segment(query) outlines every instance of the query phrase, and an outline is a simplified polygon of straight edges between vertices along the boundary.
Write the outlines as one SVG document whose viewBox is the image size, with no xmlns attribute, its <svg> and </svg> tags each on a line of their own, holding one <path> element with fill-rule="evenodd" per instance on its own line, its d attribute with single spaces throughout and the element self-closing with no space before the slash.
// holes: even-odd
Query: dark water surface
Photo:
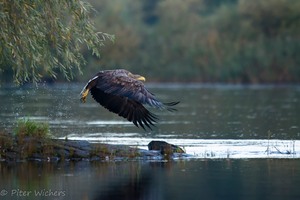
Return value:
<svg viewBox="0 0 300 200">
<path fill-rule="evenodd" d="M 26 117 L 41 121 L 46 121 L 50 123 L 52 134 L 57 137 L 74 136 L 79 136 L 87 138 L 100 137 L 119 135 L 136 137 L 145 137 L 160 138 L 158 137 L 197 139 L 266 139 L 271 138 L 293 140 L 300 140 L 300 86 L 271 86 L 211 85 L 183 84 L 149 84 L 148 88 L 162 101 L 180 101 L 181 103 L 177 106 L 178 112 L 163 112 L 158 110 L 151 110 L 160 116 L 160 120 L 156 128 L 152 131 L 145 131 L 137 128 L 125 120 L 101 107 L 89 96 L 85 105 L 79 102 L 79 94 L 84 84 L 57 84 L 52 86 L 41 85 L 37 88 L 27 86 L 20 88 L 4 87 L 0 88 L 0 128 L 10 129 L 17 119 Z"/>
<path fill-rule="evenodd" d="M 158 162 L 102 162 L 50 163 L 35 163 L 31 162 L 27 163 L 8 164 L 0 163 L 0 173 L 1 177 L 0 190 L 0 199 L 120 199 L 149 199 L 158 200 L 181 199 L 268 199 L 276 200 L 289 199 L 300 199 L 300 193 L 299 187 L 300 181 L 300 164 L 299 160 L 273 159 L 252 159 L 248 160 L 242 159 L 200 160 Z"/>
<path fill-rule="evenodd" d="M 17 120 L 24 117 L 49 123 L 52 135 L 59 138 L 84 139 L 91 141 L 130 145 L 145 148 L 148 142 L 154 139 L 162 140 L 179 145 L 185 148 L 188 154 L 195 155 L 182 160 L 166 161 L 82 162 L 46 163 L 31 162 L 21 163 L 8 163 L 0 162 L 0 199 L 164 199 L 300 199 L 300 169 L 300 86 L 276 86 L 272 85 L 254 86 L 178 84 L 148 84 L 149 89 L 163 101 L 182 101 L 177 107 L 178 112 L 165 112 L 153 110 L 161 119 L 153 131 L 144 131 L 102 108 L 89 97 L 86 105 L 79 102 L 79 94 L 84 84 L 57 84 L 52 86 L 42 84 L 37 88 L 29 86 L 18 88 L 1 86 L 0 91 L 0 129 L 12 132 Z"/>
</svg>

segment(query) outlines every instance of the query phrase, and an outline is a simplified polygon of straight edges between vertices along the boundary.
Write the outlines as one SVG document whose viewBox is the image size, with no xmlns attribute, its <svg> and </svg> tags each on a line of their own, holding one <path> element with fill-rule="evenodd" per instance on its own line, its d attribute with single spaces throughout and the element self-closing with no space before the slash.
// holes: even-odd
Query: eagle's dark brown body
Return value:
<svg viewBox="0 0 300 200">
<path fill-rule="evenodd" d="M 92 79 L 90 79 L 83 89 L 81 93 L 81 99 L 84 103 L 89 91 L 90 91 L 93 98 L 104 107 L 110 111 L 119 115 L 120 116 L 125 118 L 129 121 L 134 123 L 137 127 L 141 126 L 145 130 L 145 126 L 151 129 L 151 128 L 158 119 L 158 117 L 145 108 L 143 104 L 147 104 L 150 106 L 161 109 L 166 109 L 170 111 L 176 110 L 171 107 L 179 103 L 179 102 L 162 103 L 150 92 L 144 87 L 143 81 L 145 81 L 145 78 L 139 75 L 135 75 L 126 70 L 122 69 L 115 70 L 106 70 L 98 72 Z"/>
</svg>

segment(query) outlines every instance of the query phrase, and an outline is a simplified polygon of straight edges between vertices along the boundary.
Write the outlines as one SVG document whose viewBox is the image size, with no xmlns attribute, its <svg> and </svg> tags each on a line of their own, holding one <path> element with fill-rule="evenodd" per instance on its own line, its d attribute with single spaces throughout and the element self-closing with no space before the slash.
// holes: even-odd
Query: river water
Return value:
<svg viewBox="0 0 300 200">
<path fill-rule="evenodd" d="M 179 101 L 176 112 L 170 112 L 150 109 L 161 118 L 151 132 L 138 128 L 114 114 L 110 113 L 99 105 L 90 96 L 85 104 L 80 103 L 79 94 L 84 84 L 57 84 L 53 85 L 25 86 L 21 88 L 6 86 L 0 87 L 0 129 L 12 132 L 17 120 L 24 117 L 34 120 L 49 123 L 51 134 L 58 138 L 81 139 L 97 142 L 128 145 L 145 149 L 151 140 L 163 140 L 180 146 L 186 150 L 189 157 L 172 161 L 141 161 L 92 163 L 88 162 L 68 163 L 0 163 L 1 180 L 0 185 L 0 195 L 8 199 L 45 199 L 112 199 L 113 195 L 121 199 L 144 199 L 296 199 L 300 197 L 300 192 L 297 186 L 300 182 L 300 86 L 290 85 L 256 85 L 252 86 L 236 85 L 169 84 L 147 84 L 148 89 L 164 102 Z M 25 196 L 21 197 L 23 190 Z"/>
</svg>

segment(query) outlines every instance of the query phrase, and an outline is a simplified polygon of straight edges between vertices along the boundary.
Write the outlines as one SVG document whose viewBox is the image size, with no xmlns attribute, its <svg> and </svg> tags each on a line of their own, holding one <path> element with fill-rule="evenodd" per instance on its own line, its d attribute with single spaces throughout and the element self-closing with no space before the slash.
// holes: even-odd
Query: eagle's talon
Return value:
<svg viewBox="0 0 300 200">
<path fill-rule="evenodd" d="M 89 90 L 88 89 L 84 89 L 81 93 L 81 98 L 80 99 L 83 104 L 84 102 L 85 104 L 86 100 Z"/>
<path fill-rule="evenodd" d="M 86 97 L 81 97 L 80 99 L 81 103 L 86 103 Z"/>
</svg>

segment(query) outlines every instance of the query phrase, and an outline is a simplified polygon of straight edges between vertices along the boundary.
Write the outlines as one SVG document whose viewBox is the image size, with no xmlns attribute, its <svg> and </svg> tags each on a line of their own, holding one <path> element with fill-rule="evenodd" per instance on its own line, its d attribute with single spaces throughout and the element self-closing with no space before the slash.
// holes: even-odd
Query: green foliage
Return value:
<svg viewBox="0 0 300 200">
<path fill-rule="evenodd" d="M 5 0 L 0 2 L 0 71 L 4 72 L 9 71 L 14 73 L 14 81 L 19 84 L 23 82 L 33 81 L 34 82 L 40 81 L 42 77 L 49 76 L 55 79 L 59 71 L 66 79 L 73 78 L 75 72 L 81 73 L 81 65 L 85 64 L 85 60 L 81 52 L 82 45 L 85 44 L 94 55 L 101 56 L 99 51 L 106 39 L 113 40 L 113 36 L 100 32 L 96 32 L 95 28 L 89 17 L 92 8 L 90 4 L 86 2 L 77 0 L 56 0 L 46 1 L 38 0 L 34 1 L 20 0 Z"/>
<path fill-rule="evenodd" d="M 117 68 L 126 68 L 137 73 L 144 74 L 148 80 L 157 81 L 186 81 L 260 83 L 267 82 L 300 82 L 300 58 L 297 54 L 300 50 L 300 0 L 163 0 L 142 1 L 126 0 L 88 0 L 98 12 L 93 16 L 91 4 L 85 2 L 72 0 L 55 1 L 1 1 L 0 6 L 0 68 L 2 72 L 1 81 L 14 72 L 16 82 L 32 80 L 36 81 L 48 75 L 62 79 L 61 73 L 68 79 L 73 77 L 80 81 L 86 81 L 99 70 Z M 115 44 L 105 43 L 107 39 L 112 40 L 112 36 L 102 33 L 97 33 L 96 29 L 105 31 L 116 35 Z M 87 59 L 87 67 L 81 67 Z M 102 52 L 99 60 L 99 50 L 101 46 Z"/>
<path fill-rule="evenodd" d="M 148 80 L 179 81 L 224 82 L 260 83 L 265 82 L 300 82 L 300 58 L 297 53 L 300 49 L 300 1 L 296 0 L 200 0 L 188 0 L 184 1 L 176 0 L 152 1 L 152 4 L 144 2 L 133 3 L 133 0 L 103 0 L 99 1 L 91 1 L 95 7 L 102 11 L 95 18 L 96 26 L 116 34 L 116 42 L 113 46 L 107 45 L 100 61 L 90 57 L 88 70 L 82 80 L 87 80 L 90 76 L 101 68 L 115 68 L 121 66 L 146 76 Z M 157 20 L 150 24 L 142 19 L 149 18 L 155 16 Z M 147 3 L 147 10 L 143 9 Z"/>
<path fill-rule="evenodd" d="M 44 138 L 49 137 L 49 125 L 46 123 L 40 123 L 27 119 L 22 119 L 18 120 L 15 130 L 15 135 L 20 138 L 23 138 L 27 136 L 39 138 Z"/>
</svg>

